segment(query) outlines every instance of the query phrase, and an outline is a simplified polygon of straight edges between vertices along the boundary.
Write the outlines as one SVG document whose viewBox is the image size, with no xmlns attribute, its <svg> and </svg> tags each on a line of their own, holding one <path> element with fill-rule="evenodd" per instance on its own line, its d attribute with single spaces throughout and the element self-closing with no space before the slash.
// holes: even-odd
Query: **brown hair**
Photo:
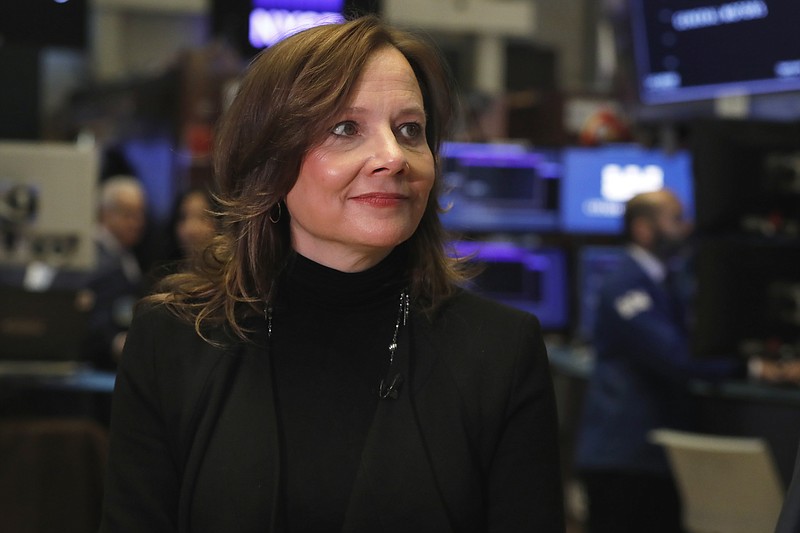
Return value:
<svg viewBox="0 0 800 533">
<path fill-rule="evenodd" d="M 206 255 L 205 264 L 196 271 L 167 277 L 150 301 L 166 303 L 176 314 L 192 320 L 201 336 L 206 325 L 226 323 L 236 335 L 245 339 L 247 331 L 242 325 L 243 317 L 263 313 L 264 305 L 271 298 L 272 285 L 282 269 L 291 248 L 287 212 L 274 224 L 282 200 L 294 185 L 305 153 L 324 139 L 337 115 L 347 106 L 361 72 L 372 53 L 387 45 L 398 49 L 410 63 L 420 86 L 427 116 L 426 137 L 435 160 L 436 180 L 420 224 L 409 240 L 412 295 L 423 308 L 430 311 L 451 295 L 463 277 L 459 262 L 449 258 L 445 250 L 446 235 L 439 219 L 440 165 L 438 150 L 454 112 L 451 79 L 437 51 L 421 37 L 387 26 L 373 15 L 338 24 L 325 25 L 302 31 L 261 52 L 250 65 L 241 82 L 236 98 L 219 123 L 214 154 L 215 175 L 218 181 L 220 214 L 224 227 Z"/>
</svg>

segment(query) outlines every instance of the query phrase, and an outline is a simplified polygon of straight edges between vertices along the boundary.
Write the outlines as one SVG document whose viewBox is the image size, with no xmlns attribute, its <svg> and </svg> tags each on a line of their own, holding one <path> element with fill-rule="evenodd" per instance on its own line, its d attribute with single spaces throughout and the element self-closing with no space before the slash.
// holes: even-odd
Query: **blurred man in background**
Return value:
<svg viewBox="0 0 800 533">
<path fill-rule="evenodd" d="M 144 287 L 141 268 L 132 250 L 143 239 L 146 223 L 146 195 L 139 180 L 130 175 L 116 175 L 103 181 L 100 189 L 97 233 L 95 238 L 97 254 L 97 263 L 87 282 L 87 287 L 94 293 L 95 299 L 94 309 L 90 318 L 88 350 L 95 364 L 101 368 L 114 369 L 121 354 L 126 334 L 131 320 L 133 304 L 143 295 Z"/>
<path fill-rule="evenodd" d="M 595 366 L 589 383 L 577 447 L 576 466 L 583 481 L 589 502 L 589 533 L 674 533 L 682 531 L 680 500 L 663 450 L 648 441 L 648 432 L 657 428 L 689 429 L 693 427 L 691 400 L 688 385 L 690 378 L 719 379 L 747 374 L 745 362 L 733 360 L 704 360 L 692 357 L 686 321 L 686 306 L 671 266 L 688 237 L 690 228 L 684 219 L 683 208 L 678 198 L 669 189 L 635 195 L 626 205 L 624 224 L 627 252 L 619 267 L 611 272 L 600 292 L 594 335 L 596 352 Z"/>
</svg>

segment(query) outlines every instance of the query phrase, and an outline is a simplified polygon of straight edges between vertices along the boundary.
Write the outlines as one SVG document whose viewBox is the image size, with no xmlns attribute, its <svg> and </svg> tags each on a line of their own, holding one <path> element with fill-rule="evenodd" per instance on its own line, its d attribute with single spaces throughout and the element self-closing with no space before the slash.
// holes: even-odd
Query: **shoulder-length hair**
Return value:
<svg viewBox="0 0 800 533">
<path fill-rule="evenodd" d="M 295 184 L 304 155 L 324 139 L 344 108 L 348 105 L 360 75 L 372 54 L 389 45 L 400 51 L 410 63 L 420 87 L 427 117 L 426 136 L 435 161 L 436 179 L 419 226 L 409 240 L 409 272 L 412 296 L 425 311 L 431 311 L 452 294 L 463 276 L 460 262 L 447 256 L 446 235 L 439 218 L 441 179 L 439 148 L 455 110 L 450 75 L 437 50 L 422 37 L 386 25 L 373 15 L 337 24 L 325 25 L 302 31 L 259 53 L 242 78 L 236 97 L 218 125 L 214 151 L 214 171 L 218 183 L 221 233 L 208 251 L 204 265 L 198 271 L 168 277 L 150 300 L 165 303 L 177 314 L 193 320 L 200 335 L 207 325 L 224 323 L 239 337 L 246 338 L 245 318 L 262 312 L 273 294 L 273 286 L 291 250 L 288 214 L 279 212 L 282 201 Z"/>
</svg>

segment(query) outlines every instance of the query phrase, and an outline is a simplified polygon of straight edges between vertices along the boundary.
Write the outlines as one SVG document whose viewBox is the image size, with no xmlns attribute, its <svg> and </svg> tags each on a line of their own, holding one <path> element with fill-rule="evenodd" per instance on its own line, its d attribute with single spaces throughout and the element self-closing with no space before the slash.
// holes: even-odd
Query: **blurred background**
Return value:
<svg viewBox="0 0 800 533">
<path fill-rule="evenodd" d="M 90 305 L 75 305 L 81 283 L 58 280 L 84 278 L 98 262 L 91 245 L 101 184 L 115 175 L 134 176 L 146 196 L 146 222 L 133 251 L 147 285 L 174 254 L 177 203 L 187 192 L 213 183 L 210 155 L 215 123 L 235 93 L 239 75 L 254 55 L 300 25 L 356 14 L 375 13 L 394 24 L 425 32 L 442 51 L 458 84 L 458 124 L 441 152 L 450 211 L 442 217 L 458 253 L 473 253 L 486 267 L 475 289 L 538 315 L 547 334 L 559 402 L 568 511 L 573 531 L 581 531 L 583 507 L 579 487 L 573 485 L 570 458 L 586 378 L 591 368 L 593 309 L 601 277 L 621 256 L 621 206 L 635 193 L 669 187 L 679 195 L 695 228 L 689 257 L 693 352 L 695 357 L 763 355 L 784 361 L 800 357 L 800 44 L 792 21 L 800 20 L 800 7 L 790 0 L 717 1 L 559 0 L 5 0 L 0 6 L 0 248 L 0 516 L 20 516 L 3 531 L 91 531 L 95 525 L 115 364 L 89 358 L 84 350 Z M 783 486 L 789 481 L 800 434 L 800 393 L 795 384 L 726 383 L 712 387 L 696 383 L 706 432 L 764 439 Z M 130 300 L 111 303 L 118 326 L 128 320 Z M 57 467 L 47 475 L 43 456 Z M 79 466 L 69 449 L 82 449 Z M 64 530 L 67 515 L 78 525 Z"/>
</svg>

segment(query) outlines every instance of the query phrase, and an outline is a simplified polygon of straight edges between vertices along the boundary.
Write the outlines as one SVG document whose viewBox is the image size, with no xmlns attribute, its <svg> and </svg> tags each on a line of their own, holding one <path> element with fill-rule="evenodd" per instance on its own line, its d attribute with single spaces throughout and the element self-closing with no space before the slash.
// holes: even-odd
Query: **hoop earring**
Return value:
<svg viewBox="0 0 800 533">
<path fill-rule="evenodd" d="M 270 211 L 268 218 L 271 223 L 276 224 L 280 221 L 282 213 L 281 203 L 280 201 L 273 205 Z M 274 216 L 273 213 L 276 206 L 277 206 L 277 216 Z"/>
</svg>

